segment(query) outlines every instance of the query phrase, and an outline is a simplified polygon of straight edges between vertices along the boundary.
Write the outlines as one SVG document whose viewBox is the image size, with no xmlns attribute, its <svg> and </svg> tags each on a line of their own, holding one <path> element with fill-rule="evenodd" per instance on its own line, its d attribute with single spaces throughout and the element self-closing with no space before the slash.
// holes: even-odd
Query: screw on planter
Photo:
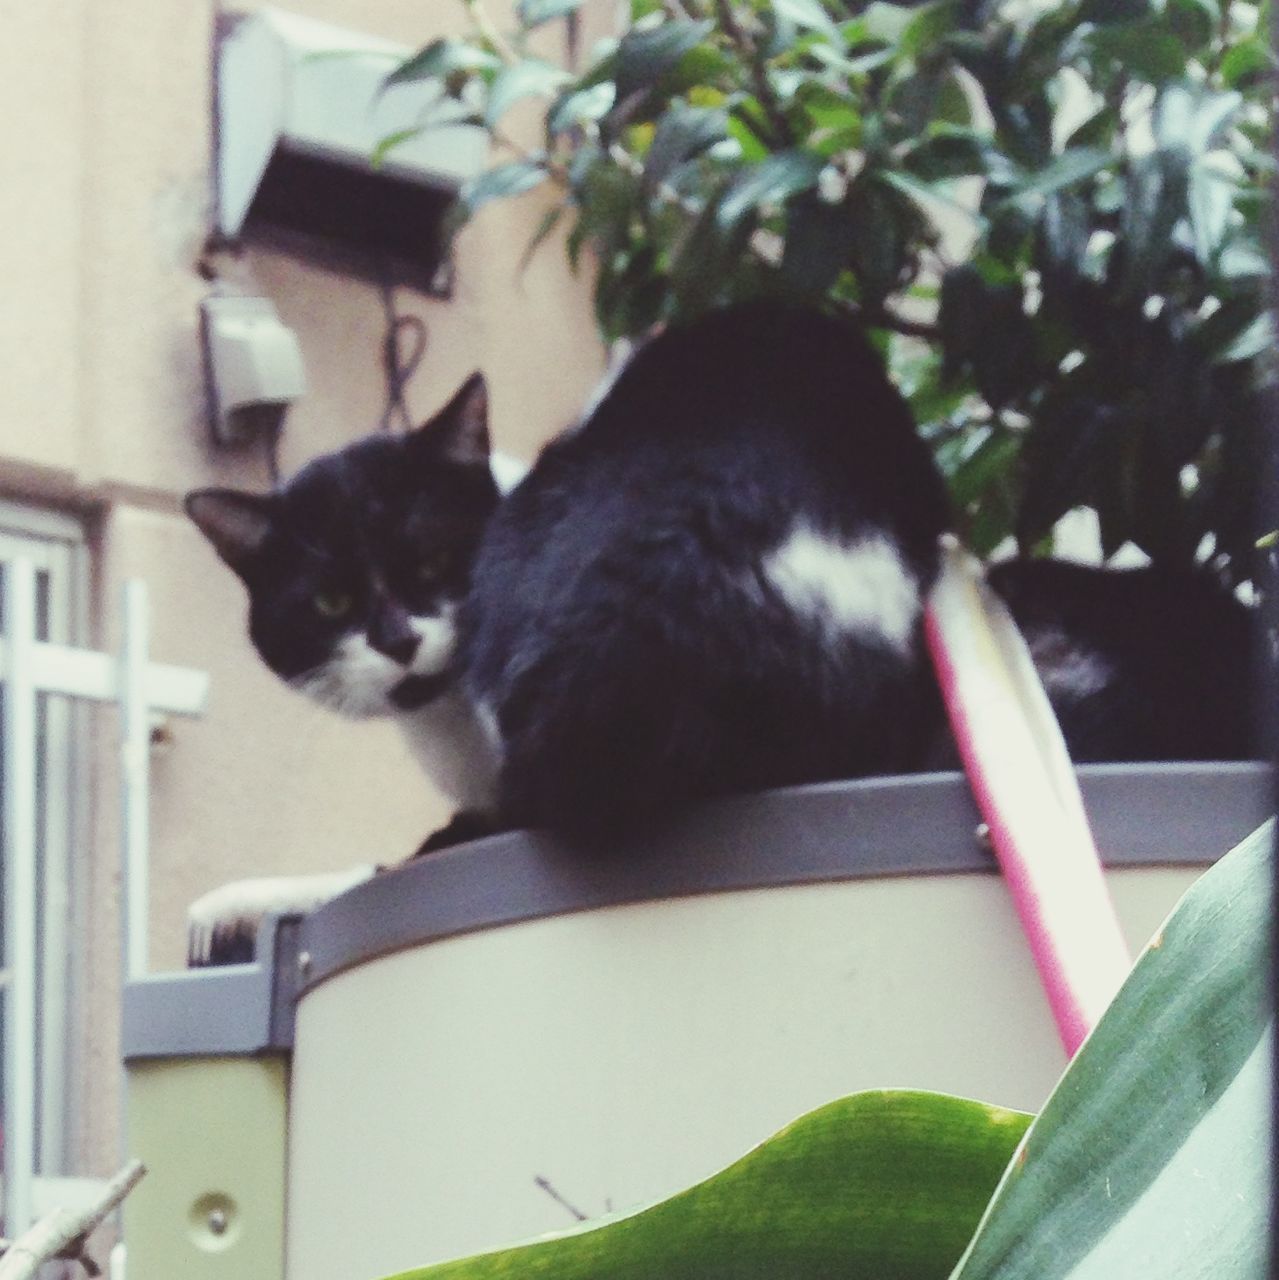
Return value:
<svg viewBox="0 0 1279 1280">
<path fill-rule="evenodd" d="M 197 1249 L 205 1253 L 218 1253 L 232 1248 L 241 1234 L 241 1216 L 235 1200 L 225 1192 L 215 1191 L 204 1194 L 194 1201 L 189 1210 L 190 1238 Z"/>
</svg>

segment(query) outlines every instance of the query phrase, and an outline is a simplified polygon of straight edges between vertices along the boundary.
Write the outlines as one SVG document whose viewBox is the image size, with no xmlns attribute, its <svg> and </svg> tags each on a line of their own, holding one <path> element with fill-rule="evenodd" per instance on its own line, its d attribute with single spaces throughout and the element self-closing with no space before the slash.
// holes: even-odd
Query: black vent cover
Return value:
<svg viewBox="0 0 1279 1280">
<path fill-rule="evenodd" d="M 443 221 L 454 201 L 455 191 L 408 180 L 390 168 L 372 171 L 343 164 L 327 157 L 276 148 L 244 223 L 245 238 L 325 263 L 343 271 L 376 280 L 407 284 L 437 295 L 448 293 Z"/>
</svg>

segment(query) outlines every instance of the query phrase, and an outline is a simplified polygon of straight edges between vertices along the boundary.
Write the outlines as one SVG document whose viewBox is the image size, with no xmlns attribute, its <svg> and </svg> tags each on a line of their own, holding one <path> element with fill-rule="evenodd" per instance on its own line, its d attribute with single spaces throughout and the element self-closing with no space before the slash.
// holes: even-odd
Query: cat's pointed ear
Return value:
<svg viewBox="0 0 1279 1280">
<path fill-rule="evenodd" d="M 187 514 L 212 544 L 220 557 L 241 577 L 245 577 L 256 560 L 271 529 L 274 500 L 270 495 L 260 495 L 225 489 L 204 489 L 188 493 L 183 501 Z"/>
<path fill-rule="evenodd" d="M 421 445 L 437 456 L 461 465 L 488 465 L 491 447 L 488 426 L 488 390 L 483 374 L 477 372 L 471 375 L 446 406 L 416 433 Z"/>
</svg>

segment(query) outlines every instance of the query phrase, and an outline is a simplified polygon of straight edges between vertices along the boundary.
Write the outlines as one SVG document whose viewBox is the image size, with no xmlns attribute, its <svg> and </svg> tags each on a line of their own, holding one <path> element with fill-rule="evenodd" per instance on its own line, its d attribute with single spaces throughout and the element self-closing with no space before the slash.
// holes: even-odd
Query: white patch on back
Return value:
<svg viewBox="0 0 1279 1280">
<path fill-rule="evenodd" d="M 795 611 L 833 633 L 851 632 L 880 641 L 902 652 L 910 652 L 921 609 L 919 585 L 892 542 L 882 535 L 845 543 L 800 523 L 782 544 L 764 557 L 761 567 L 764 576 Z"/>
<path fill-rule="evenodd" d="M 1093 650 L 1081 646 L 1060 629 L 1051 628 L 1026 635 L 1027 643 L 1034 664 L 1046 691 L 1053 698 L 1083 698 L 1103 691 L 1110 685 L 1115 675 L 1115 666 Z"/>
</svg>

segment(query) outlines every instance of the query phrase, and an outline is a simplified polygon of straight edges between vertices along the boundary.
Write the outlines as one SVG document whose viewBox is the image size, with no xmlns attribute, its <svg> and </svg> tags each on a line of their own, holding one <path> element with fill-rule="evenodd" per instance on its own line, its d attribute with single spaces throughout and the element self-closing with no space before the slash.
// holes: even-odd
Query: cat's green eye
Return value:
<svg viewBox="0 0 1279 1280">
<path fill-rule="evenodd" d="M 325 618 L 336 619 L 343 617 L 350 612 L 353 602 L 352 598 L 349 594 L 337 591 L 316 592 L 312 602 L 317 612 Z"/>
</svg>

